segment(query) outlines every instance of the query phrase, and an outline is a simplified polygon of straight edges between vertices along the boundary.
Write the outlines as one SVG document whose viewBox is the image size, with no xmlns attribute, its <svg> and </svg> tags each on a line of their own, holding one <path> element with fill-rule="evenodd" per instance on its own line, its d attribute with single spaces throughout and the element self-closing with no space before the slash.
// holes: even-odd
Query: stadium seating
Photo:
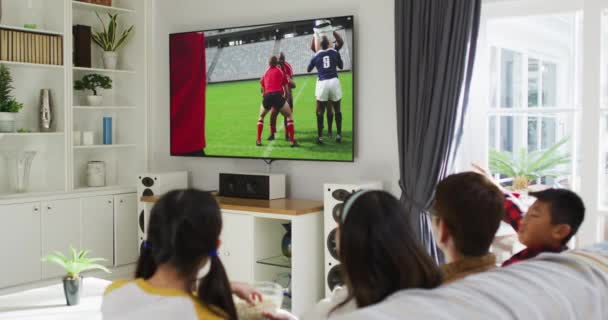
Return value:
<svg viewBox="0 0 608 320">
<path fill-rule="evenodd" d="M 286 38 L 278 41 L 273 40 L 235 46 L 225 47 L 221 50 L 214 48 L 208 48 L 206 54 L 208 77 L 209 83 L 240 80 L 257 79 L 261 77 L 267 68 L 268 59 L 271 54 L 276 54 L 280 51 L 284 52 L 288 62 L 292 65 L 295 75 L 307 74 L 306 69 L 313 54 L 310 48 L 312 34 L 290 38 Z M 345 45 L 340 51 L 344 64 L 344 70 L 352 70 L 351 54 L 352 50 L 352 30 L 341 30 L 337 32 L 342 36 L 345 41 Z M 274 46 L 278 44 L 278 51 Z M 213 65 L 214 58 L 217 62 Z"/>
<path fill-rule="evenodd" d="M 274 41 L 266 41 L 236 46 L 227 47 L 223 48 L 217 60 L 216 65 L 212 73 L 209 77 L 209 82 L 218 82 L 260 78 L 268 67 L 268 59 L 271 54 L 274 47 Z"/>
</svg>

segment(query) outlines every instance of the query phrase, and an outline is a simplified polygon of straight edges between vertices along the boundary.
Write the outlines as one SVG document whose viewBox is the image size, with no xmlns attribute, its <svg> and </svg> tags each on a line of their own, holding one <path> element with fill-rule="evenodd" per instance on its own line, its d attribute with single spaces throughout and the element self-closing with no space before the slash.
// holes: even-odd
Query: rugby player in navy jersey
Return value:
<svg viewBox="0 0 608 320">
<path fill-rule="evenodd" d="M 330 41 L 324 36 L 321 41 L 321 50 L 318 50 L 310 62 L 307 71 L 311 72 L 315 67 L 318 72 L 318 76 L 315 93 L 317 102 L 317 127 L 318 133 L 317 144 L 323 144 L 322 136 L 323 132 L 324 113 L 327 108 L 330 101 L 333 106 L 336 122 L 337 131 L 336 142 L 340 143 L 342 138 L 341 136 L 342 122 L 341 104 L 342 94 L 341 85 L 338 76 L 337 68 L 343 69 L 343 62 L 339 52 L 335 49 L 330 47 Z"/>
</svg>

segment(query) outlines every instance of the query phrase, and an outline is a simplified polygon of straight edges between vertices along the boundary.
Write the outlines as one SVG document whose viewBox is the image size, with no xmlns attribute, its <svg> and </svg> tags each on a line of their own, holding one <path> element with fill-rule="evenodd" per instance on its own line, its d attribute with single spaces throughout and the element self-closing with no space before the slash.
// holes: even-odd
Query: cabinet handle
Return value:
<svg viewBox="0 0 608 320">
<path fill-rule="evenodd" d="M 124 203 L 124 199 L 123 201 L 121 198 L 120 203 Z"/>
<path fill-rule="evenodd" d="M 112 204 L 112 201 L 110 200 L 107 202 L 110 204 Z"/>
<path fill-rule="evenodd" d="M 47 206 L 48 211 L 49 210 L 52 210 L 52 207 L 51 206 Z"/>
<path fill-rule="evenodd" d="M 39 210 L 38 207 L 34 207 L 33 210 L 35 214 L 38 213 Z"/>
</svg>

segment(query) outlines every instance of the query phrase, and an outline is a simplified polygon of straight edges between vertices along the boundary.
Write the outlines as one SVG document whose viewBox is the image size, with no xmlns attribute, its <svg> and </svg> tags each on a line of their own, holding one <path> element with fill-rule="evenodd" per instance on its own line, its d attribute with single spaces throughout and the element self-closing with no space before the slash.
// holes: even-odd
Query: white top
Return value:
<svg viewBox="0 0 608 320">
<path fill-rule="evenodd" d="M 349 291 L 346 288 L 338 286 L 333 290 L 329 296 L 319 302 L 310 310 L 303 315 L 299 320 L 319 320 L 332 318 L 345 315 L 358 309 L 354 299 L 332 312 L 332 310 L 346 299 Z M 298 320 L 297 317 L 285 311 L 281 310 L 279 314 L 288 316 L 290 320 Z"/>
<path fill-rule="evenodd" d="M 133 281 L 117 281 L 110 285 L 106 291 L 103 301 L 101 309 L 104 320 L 147 320 L 152 319 L 159 320 L 164 319 L 197 320 L 201 319 L 210 320 L 223 319 L 204 307 L 194 296 L 181 291 L 172 289 L 154 287 L 142 279 L 137 279 Z"/>
<path fill-rule="evenodd" d="M 587 250 L 580 250 L 559 254 L 546 253 L 528 261 L 470 276 L 464 279 L 433 290 L 404 290 L 371 307 L 361 309 L 339 318 L 341 320 L 397 320 L 430 319 L 493 319 L 497 320 L 518 319 L 533 319 L 542 320 L 565 319 L 608 320 L 608 241 L 591 252 Z"/>
</svg>

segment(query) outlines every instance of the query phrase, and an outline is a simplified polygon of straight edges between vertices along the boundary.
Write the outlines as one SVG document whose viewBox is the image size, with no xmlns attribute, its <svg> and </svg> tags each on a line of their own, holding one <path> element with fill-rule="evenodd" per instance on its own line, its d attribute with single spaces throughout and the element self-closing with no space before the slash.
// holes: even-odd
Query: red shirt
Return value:
<svg viewBox="0 0 608 320">
<path fill-rule="evenodd" d="M 275 92 L 279 92 L 284 93 L 284 86 L 288 84 L 287 79 L 282 71 L 277 67 L 269 67 L 260 81 L 261 85 L 264 90 L 264 95 Z"/>
<path fill-rule="evenodd" d="M 280 65 L 280 63 L 278 66 L 285 75 L 287 79 L 288 80 L 289 80 L 293 78 L 293 69 L 291 65 L 289 63 L 285 62 L 284 65 Z"/>
</svg>

